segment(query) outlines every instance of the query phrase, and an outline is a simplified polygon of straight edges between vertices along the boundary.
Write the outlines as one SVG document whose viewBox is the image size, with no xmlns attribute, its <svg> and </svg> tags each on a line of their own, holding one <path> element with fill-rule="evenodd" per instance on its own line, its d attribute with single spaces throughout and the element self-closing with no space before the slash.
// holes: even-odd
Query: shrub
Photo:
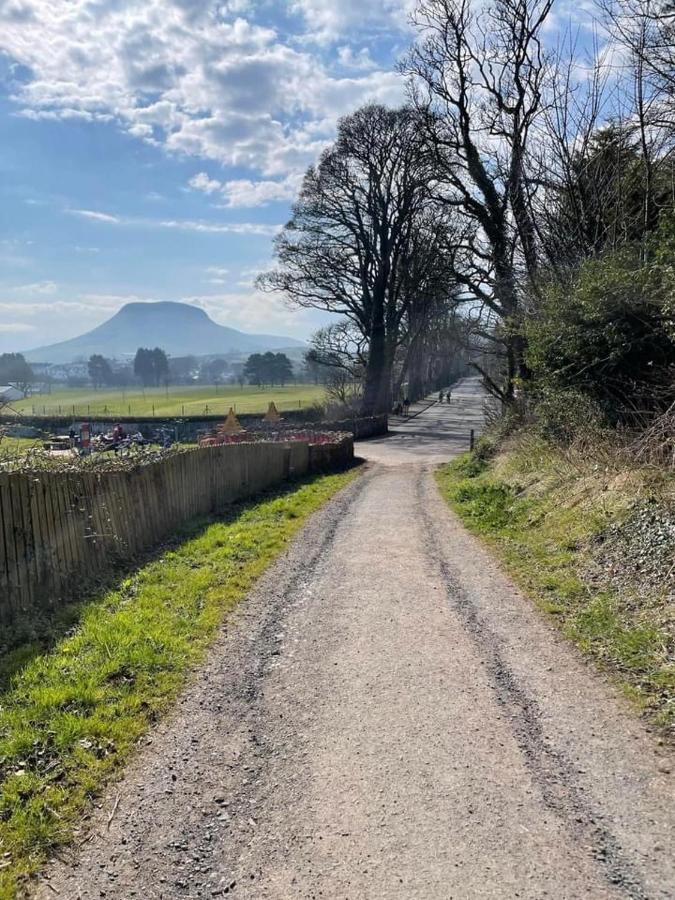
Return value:
<svg viewBox="0 0 675 900">
<path fill-rule="evenodd" d="M 564 389 L 546 388 L 536 397 L 536 429 L 545 439 L 564 444 L 570 444 L 580 432 L 597 435 L 601 434 L 607 427 L 607 419 L 602 407 L 599 403 L 581 391 L 568 388 Z"/>
<path fill-rule="evenodd" d="M 552 285 L 546 290 L 542 303 L 527 325 L 528 362 L 537 394 L 535 402 L 543 403 L 549 422 L 557 407 L 563 431 L 567 426 L 568 411 L 573 407 L 582 419 L 586 415 L 605 417 L 611 424 L 632 423 L 663 412 L 675 400 L 675 272 L 671 255 L 675 247 L 675 224 L 665 219 L 649 250 L 648 263 L 642 259 L 642 248 L 629 247 L 586 262 L 569 286 Z M 586 398 L 592 404 L 586 407 L 580 398 Z"/>
</svg>

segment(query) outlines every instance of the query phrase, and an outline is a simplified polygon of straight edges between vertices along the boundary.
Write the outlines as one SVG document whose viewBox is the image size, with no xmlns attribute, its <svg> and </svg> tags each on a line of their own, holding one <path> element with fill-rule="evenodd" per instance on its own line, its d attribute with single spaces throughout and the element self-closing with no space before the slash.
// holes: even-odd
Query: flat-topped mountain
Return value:
<svg viewBox="0 0 675 900">
<path fill-rule="evenodd" d="M 160 302 L 134 302 L 126 304 L 106 322 L 79 337 L 55 344 L 37 348 L 24 354 L 30 362 L 67 363 L 99 353 L 108 358 L 122 359 L 132 357 L 139 346 L 160 347 L 172 357 L 262 352 L 303 346 L 302 342 L 289 337 L 246 333 L 216 323 L 200 308 L 184 303 L 164 301 Z"/>
</svg>

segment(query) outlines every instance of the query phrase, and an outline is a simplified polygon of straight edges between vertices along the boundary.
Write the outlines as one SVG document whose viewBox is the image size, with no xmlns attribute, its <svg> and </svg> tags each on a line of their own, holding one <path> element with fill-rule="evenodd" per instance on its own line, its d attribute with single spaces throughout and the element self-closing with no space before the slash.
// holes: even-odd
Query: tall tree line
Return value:
<svg viewBox="0 0 675 900">
<path fill-rule="evenodd" d="M 349 362 L 360 371 L 363 383 L 363 408 L 367 413 L 389 408 L 392 397 L 392 378 L 397 352 L 407 335 L 411 338 L 432 302 L 439 282 L 432 270 L 441 263 L 436 259 L 428 268 L 420 263 L 423 255 L 429 260 L 434 246 L 442 260 L 444 251 L 438 239 L 444 216 L 435 206 L 429 186 L 435 174 L 421 134 L 419 118 L 414 108 L 388 109 L 380 105 L 370 105 L 339 121 L 337 140 L 307 172 L 290 221 L 275 243 L 279 267 L 261 278 L 262 287 L 282 291 L 297 305 L 312 307 L 340 314 L 344 322 L 320 336 L 334 358 Z"/>
<path fill-rule="evenodd" d="M 144 386 L 158 386 L 168 383 L 169 371 L 168 357 L 163 349 L 157 347 L 153 349 L 147 348 L 138 348 L 134 359 L 133 370 L 136 377 L 140 379 Z"/>
<path fill-rule="evenodd" d="M 409 103 L 401 110 L 369 105 L 340 121 L 336 141 L 307 173 L 291 219 L 276 241 L 278 268 L 261 280 L 265 288 L 283 291 L 293 303 L 338 313 L 341 318 L 316 336 L 315 354 L 363 384 L 362 406 L 366 413 L 386 409 L 402 381 L 420 390 L 432 377 L 436 353 L 456 351 L 459 338 L 469 336 L 481 349 L 471 357 L 491 391 L 508 405 L 539 380 L 587 387 L 584 372 L 609 385 L 603 402 L 627 405 L 629 395 L 646 385 L 640 404 L 671 376 L 673 323 L 667 264 L 675 192 L 675 120 L 674 5 L 652 0 L 600 0 L 598 10 L 604 37 L 589 68 L 576 50 L 547 46 L 545 35 L 554 0 L 419 0 L 412 17 L 420 36 L 399 68 L 409 84 Z M 562 355 L 556 353 L 554 319 L 558 330 L 575 335 Z"/>
</svg>

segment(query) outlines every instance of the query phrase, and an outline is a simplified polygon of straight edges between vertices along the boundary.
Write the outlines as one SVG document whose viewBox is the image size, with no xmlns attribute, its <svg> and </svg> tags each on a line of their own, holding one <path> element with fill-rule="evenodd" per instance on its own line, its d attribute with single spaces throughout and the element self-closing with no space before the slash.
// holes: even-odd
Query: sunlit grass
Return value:
<svg viewBox="0 0 675 900">
<path fill-rule="evenodd" d="M 623 480 L 623 488 L 611 489 L 613 474 L 595 471 L 592 459 L 572 465 L 549 445 L 528 442 L 526 448 L 515 445 L 490 460 L 467 456 L 441 469 L 437 476 L 441 491 L 469 529 L 493 545 L 511 575 L 541 607 L 553 616 L 568 637 L 618 679 L 628 695 L 665 727 L 675 722 L 675 669 L 672 663 L 672 639 L 661 627 L 667 598 L 623 596 L 611 589 L 593 583 L 588 576 L 588 565 L 597 549 L 594 540 L 609 524 L 621 522 L 635 500 L 638 475 Z"/>
<path fill-rule="evenodd" d="M 357 470 L 310 479 L 236 508 L 227 519 L 195 526 L 192 535 L 121 582 L 117 588 L 80 608 L 74 631 L 49 651 L 37 652 L 35 647 L 13 654 L 13 673 L 0 696 L 0 899 L 14 898 L 22 879 L 38 870 L 50 851 L 69 840 L 80 815 L 100 789 L 132 753 L 140 736 L 172 703 L 190 670 L 200 661 L 225 616 L 304 523 L 307 517 L 355 476 Z"/>
<path fill-rule="evenodd" d="M 280 411 L 296 410 L 324 401 L 325 389 L 319 385 L 303 384 L 260 388 L 248 385 L 241 388 L 237 385 L 210 386 L 204 385 L 124 390 L 120 388 L 96 390 L 90 388 L 57 390 L 13 403 L 12 407 L 21 413 L 49 416 L 68 415 L 169 416 L 225 415 L 233 405 L 239 413 L 265 413 L 271 400 Z"/>
<path fill-rule="evenodd" d="M 16 438 L 5 436 L 0 437 L 0 456 L 3 454 L 19 454 L 34 448 L 41 449 L 43 445 L 43 440 L 34 438 Z"/>
</svg>

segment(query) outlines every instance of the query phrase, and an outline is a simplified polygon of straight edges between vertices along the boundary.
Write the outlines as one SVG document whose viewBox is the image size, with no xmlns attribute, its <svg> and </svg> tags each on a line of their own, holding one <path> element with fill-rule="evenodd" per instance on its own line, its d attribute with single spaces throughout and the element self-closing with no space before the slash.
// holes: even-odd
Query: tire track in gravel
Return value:
<svg viewBox="0 0 675 900">
<path fill-rule="evenodd" d="M 577 783 L 572 763 L 549 743 L 541 725 L 542 712 L 538 704 L 519 682 L 503 656 L 501 642 L 479 613 L 450 559 L 447 546 L 439 540 L 437 527 L 430 510 L 436 509 L 437 489 L 428 474 L 419 472 L 416 486 L 417 512 L 424 524 L 427 536 L 429 565 L 436 566 L 446 587 L 448 602 L 462 618 L 467 631 L 472 637 L 486 664 L 486 670 L 498 702 L 510 719 L 513 733 L 521 749 L 527 765 L 540 789 L 543 802 L 565 821 L 570 832 L 588 847 L 593 857 L 605 870 L 608 882 L 624 891 L 631 900 L 647 900 L 648 895 L 634 865 L 623 853 L 619 842 L 609 829 L 599 823 L 601 815 L 589 805 Z"/>
</svg>

